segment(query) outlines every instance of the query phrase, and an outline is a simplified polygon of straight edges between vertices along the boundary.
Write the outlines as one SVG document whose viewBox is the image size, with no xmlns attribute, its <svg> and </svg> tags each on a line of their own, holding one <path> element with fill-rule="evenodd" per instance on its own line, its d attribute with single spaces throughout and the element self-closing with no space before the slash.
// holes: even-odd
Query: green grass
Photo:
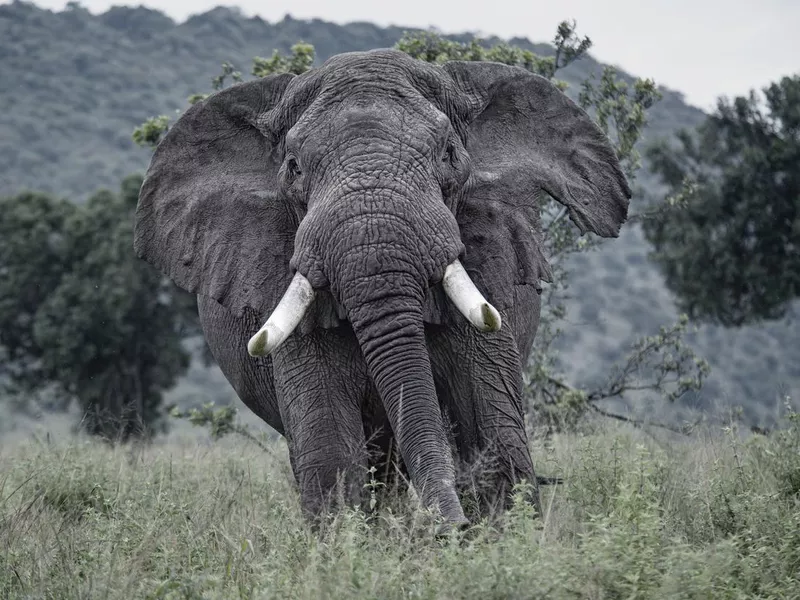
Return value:
<svg viewBox="0 0 800 600">
<path fill-rule="evenodd" d="M 782 432 L 743 441 L 734 431 L 709 432 L 686 442 L 659 443 L 637 432 L 610 426 L 589 433 L 557 437 L 532 449 L 540 472 L 564 476 L 565 485 L 543 488 L 543 514 L 540 520 L 521 502 L 504 517 L 500 528 L 478 525 L 464 535 L 436 541 L 431 535 L 431 522 L 411 507 L 397 515 L 384 511 L 372 522 L 356 511 L 338 513 L 318 536 L 311 532 L 300 515 L 283 442 L 275 442 L 269 453 L 230 438 L 213 445 L 172 441 L 145 448 L 108 446 L 80 439 L 53 445 L 32 440 L 0 450 L 0 598 L 755 598 L 800 598 L 800 421 L 795 417 Z"/>
</svg>

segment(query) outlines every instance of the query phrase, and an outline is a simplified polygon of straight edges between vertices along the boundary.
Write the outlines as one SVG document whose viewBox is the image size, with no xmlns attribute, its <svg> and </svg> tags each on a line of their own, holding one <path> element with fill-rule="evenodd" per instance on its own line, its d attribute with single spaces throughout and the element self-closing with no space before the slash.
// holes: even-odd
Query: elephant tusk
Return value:
<svg viewBox="0 0 800 600">
<path fill-rule="evenodd" d="M 447 267 L 444 274 L 443 283 L 444 291 L 457 308 L 470 322 L 474 326 L 481 331 L 486 332 L 498 331 L 501 327 L 501 318 L 499 313 L 483 296 L 472 281 L 459 260 L 457 259 Z"/>
<path fill-rule="evenodd" d="M 277 306 L 266 322 L 256 334 L 251 337 L 247 345 L 248 353 L 252 356 L 266 356 L 278 348 L 299 324 L 315 296 L 315 292 L 308 280 L 301 274 L 297 272 Z"/>
</svg>

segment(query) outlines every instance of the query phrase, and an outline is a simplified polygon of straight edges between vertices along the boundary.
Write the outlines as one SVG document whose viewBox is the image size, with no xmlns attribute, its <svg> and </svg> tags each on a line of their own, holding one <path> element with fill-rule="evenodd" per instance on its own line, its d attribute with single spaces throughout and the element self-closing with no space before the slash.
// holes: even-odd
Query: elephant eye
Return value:
<svg viewBox="0 0 800 600">
<path fill-rule="evenodd" d="M 288 157 L 286 164 L 286 173 L 290 180 L 296 179 L 301 173 L 297 160 L 293 157 Z"/>
<path fill-rule="evenodd" d="M 451 141 L 446 144 L 445 150 L 442 157 L 442 162 L 447 162 L 452 163 L 454 160 L 455 150 L 455 146 Z"/>
</svg>

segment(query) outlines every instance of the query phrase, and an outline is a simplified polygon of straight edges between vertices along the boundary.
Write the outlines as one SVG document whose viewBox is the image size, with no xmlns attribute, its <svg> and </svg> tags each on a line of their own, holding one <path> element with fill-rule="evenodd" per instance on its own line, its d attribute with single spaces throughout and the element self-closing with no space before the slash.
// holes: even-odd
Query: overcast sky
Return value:
<svg viewBox="0 0 800 600">
<path fill-rule="evenodd" d="M 592 54 L 602 62 L 618 65 L 634 75 L 654 78 L 658 83 L 683 92 L 688 102 L 707 110 L 713 109 L 717 95 L 743 95 L 751 88 L 758 89 L 784 75 L 800 72 L 800 0 L 634 0 L 552 0 L 548 2 L 501 0 L 462 0 L 458 2 L 437 0 L 292 0 L 288 2 L 245 0 L 234 2 L 218 0 L 131 0 L 129 4 L 140 4 L 161 10 L 179 21 L 218 5 L 237 6 L 248 16 L 257 15 L 271 22 L 279 20 L 288 12 L 295 18 L 320 18 L 339 23 L 359 21 L 420 27 L 434 26 L 446 33 L 472 31 L 504 37 L 523 36 L 537 42 L 551 40 L 558 22 L 565 19 L 577 19 L 579 33 L 589 35 L 594 43 Z M 124 4 L 127 0 L 82 0 L 81 4 L 95 14 L 115 4 Z M 34 0 L 40 6 L 60 10 L 67 2 L 60 0 Z"/>
</svg>

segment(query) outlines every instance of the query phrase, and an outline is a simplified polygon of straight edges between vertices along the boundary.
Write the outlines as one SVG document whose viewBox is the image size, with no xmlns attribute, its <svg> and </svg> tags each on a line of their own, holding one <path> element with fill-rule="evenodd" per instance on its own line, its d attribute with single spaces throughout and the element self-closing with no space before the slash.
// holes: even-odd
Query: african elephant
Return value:
<svg viewBox="0 0 800 600">
<path fill-rule="evenodd" d="M 394 446 L 423 504 L 439 511 L 447 524 L 469 523 L 458 496 L 457 467 L 491 459 L 482 472 L 481 505 L 506 504 L 514 483 L 536 481 L 523 420 L 521 369 L 528 359 L 539 322 L 541 282 L 551 280 L 543 249 L 538 197 L 543 189 L 563 204 L 579 230 L 616 238 L 626 218 L 631 191 L 608 139 L 583 111 L 545 78 L 495 62 L 452 62 L 435 67 L 393 49 L 340 54 L 303 75 L 277 74 L 229 87 L 190 107 L 155 150 L 140 193 L 135 228 L 135 252 L 197 297 L 201 324 L 215 359 L 243 402 L 286 438 L 303 509 L 311 517 L 322 515 L 332 495 L 358 504 L 370 466 L 383 465 Z"/>
</svg>

